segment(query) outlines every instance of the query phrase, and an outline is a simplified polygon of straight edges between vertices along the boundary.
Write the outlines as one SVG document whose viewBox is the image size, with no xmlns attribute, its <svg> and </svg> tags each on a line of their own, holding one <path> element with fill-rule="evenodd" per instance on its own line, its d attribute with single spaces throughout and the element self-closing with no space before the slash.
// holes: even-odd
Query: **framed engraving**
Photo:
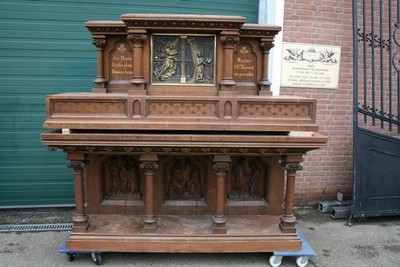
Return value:
<svg viewBox="0 0 400 267">
<path fill-rule="evenodd" d="M 205 35 L 199 34 L 195 35 L 177 34 L 153 34 L 151 37 L 151 80 L 153 85 L 184 85 L 211 86 L 215 85 L 216 53 L 216 39 L 215 35 Z"/>
</svg>

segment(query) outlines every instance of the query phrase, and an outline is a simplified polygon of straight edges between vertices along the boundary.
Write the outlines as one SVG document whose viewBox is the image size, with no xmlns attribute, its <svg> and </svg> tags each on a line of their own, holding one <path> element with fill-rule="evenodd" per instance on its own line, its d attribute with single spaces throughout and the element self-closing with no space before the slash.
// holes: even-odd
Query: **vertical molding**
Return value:
<svg viewBox="0 0 400 267">
<path fill-rule="evenodd" d="M 275 25 L 282 26 L 282 31 L 280 31 L 278 35 L 275 36 L 274 45 L 270 52 L 269 57 L 269 68 L 268 66 L 269 73 L 268 75 L 271 82 L 272 83 L 271 88 L 273 95 L 279 95 L 280 91 L 281 64 L 282 51 L 283 39 L 283 32 L 284 12 L 285 0 L 278 1 L 272 0 L 259 0 L 258 21 L 259 24 L 270 24 Z"/>
</svg>

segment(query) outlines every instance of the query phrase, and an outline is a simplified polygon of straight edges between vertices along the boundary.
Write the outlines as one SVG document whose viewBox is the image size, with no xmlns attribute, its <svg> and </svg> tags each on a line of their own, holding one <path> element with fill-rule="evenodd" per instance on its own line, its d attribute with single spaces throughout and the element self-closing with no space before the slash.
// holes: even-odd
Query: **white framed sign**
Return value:
<svg viewBox="0 0 400 267">
<path fill-rule="evenodd" d="M 281 82 L 281 86 L 286 87 L 317 88 L 336 89 L 338 88 L 340 65 L 341 47 L 337 46 L 332 46 L 312 44 L 288 43 L 283 43 Z"/>
</svg>

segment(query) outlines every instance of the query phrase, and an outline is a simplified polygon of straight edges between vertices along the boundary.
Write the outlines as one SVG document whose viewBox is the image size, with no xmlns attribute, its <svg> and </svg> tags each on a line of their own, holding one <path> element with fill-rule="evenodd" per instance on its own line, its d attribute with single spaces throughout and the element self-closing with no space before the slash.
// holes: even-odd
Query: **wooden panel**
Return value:
<svg viewBox="0 0 400 267">
<path fill-rule="evenodd" d="M 174 97 L 152 96 L 133 96 L 125 94 L 61 94 L 48 96 L 48 117 L 44 124 L 45 128 L 95 129 L 132 130 L 165 130 L 166 128 L 176 130 L 230 130 L 271 132 L 284 131 L 317 131 L 318 127 L 315 123 L 316 103 L 313 99 L 298 97 L 272 97 L 242 96 L 232 99 L 215 96 L 202 97 L 198 96 L 186 97 L 178 96 Z M 81 120 L 86 116 L 89 120 Z M 124 110 L 123 103 L 127 104 Z"/>
<path fill-rule="evenodd" d="M 214 118 L 218 117 L 218 102 L 216 101 L 209 102 L 205 101 L 179 101 L 175 100 L 167 101 L 153 101 L 149 100 L 147 104 L 148 108 L 147 115 L 149 117 L 205 117 Z"/>
<path fill-rule="evenodd" d="M 245 220 L 240 216 L 228 216 L 229 228 L 227 235 L 218 235 L 212 234 L 210 224 L 210 216 L 161 216 L 157 235 L 142 235 L 143 221 L 138 217 L 133 216 L 103 215 L 90 215 L 92 224 L 87 233 L 83 234 L 71 234 L 67 240 L 67 246 L 69 250 L 110 252 L 115 251 L 121 252 L 125 251 L 146 252 L 177 252 L 206 253 L 211 252 L 215 253 L 222 252 L 265 252 L 299 250 L 301 246 L 301 241 L 296 234 L 282 234 L 278 226 L 279 216 L 246 216 Z"/>
<path fill-rule="evenodd" d="M 126 101 L 100 100 L 95 101 L 79 100 L 62 100 L 52 102 L 52 112 L 51 116 L 57 116 L 71 114 L 75 116 L 88 116 L 93 115 L 105 117 L 110 116 L 120 116 L 127 117 L 127 105 Z"/>
</svg>

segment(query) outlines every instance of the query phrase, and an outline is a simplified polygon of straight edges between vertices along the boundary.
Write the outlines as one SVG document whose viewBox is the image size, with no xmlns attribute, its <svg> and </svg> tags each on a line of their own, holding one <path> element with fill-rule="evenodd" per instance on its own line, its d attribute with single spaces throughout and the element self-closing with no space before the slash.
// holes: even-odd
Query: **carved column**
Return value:
<svg viewBox="0 0 400 267">
<path fill-rule="evenodd" d="M 227 234 L 227 224 L 226 226 L 227 219 L 224 214 L 226 198 L 225 187 L 226 189 L 226 180 L 227 172 L 229 169 L 231 160 L 230 156 L 222 155 L 216 155 L 214 158 L 214 163 L 213 168 L 216 172 L 217 184 L 216 189 L 217 193 L 216 200 L 216 210 L 215 214 L 212 218 L 213 226 L 213 233 L 218 234 Z"/>
<path fill-rule="evenodd" d="M 133 76 L 130 82 L 132 85 L 132 89 L 127 93 L 132 94 L 145 94 L 145 83 L 143 71 L 143 45 L 147 38 L 146 30 L 142 29 L 137 29 L 133 30 L 130 30 L 127 37 L 131 45 L 133 53 L 132 61 L 133 71 Z"/>
<path fill-rule="evenodd" d="M 69 153 L 67 157 L 70 162 L 66 166 L 74 170 L 75 195 L 75 201 L 76 209 L 75 213 L 72 218 L 73 224 L 72 230 L 75 232 L 86 232 L 89 226 L 89 218 L 85 211 L 84 200 L 84 192 L 83 179 L 84 167 L 87 163 L 84 154 L 73 153 Z"/>
<path fill-rule="evenodd" d="M 223 44 L 223 52 L 224 50 L 223 59 L 223 76 L 220 82 L 220 91 L 233 91 L 236 84 L 232 77 L 233 75 L 233 52 L 235 44 L 239 42 L 239 32 L 221 31 L 221 41 Z"/>
<path fill-rule="evenodd" d="M 106 43 L 106 36 L 102 35 L 95 35 L 92 40 L 92 44 L 96 46 L 97 50 L 97 75 L 95 81 L 94 79 L 95 86 L 93 89 L 94 94 L 95 93 L 105 93 L 107 92 L 106 85 L 107 80 L 105 79 L 104 72 L 104 47 Z"/>
<path fill-rule="evenodd" d="M 281 216 L 279 226 L 282 232 L 287 233 L 296 233 L 296 218 L 294 215 L 294 202 L 295 184 L 295 180 L 296 172 L 302 170 L 303 168 L 299 163 L 303 161 L 301 155 L 299 156 L 290 156 L 284 157 L 281 161 L 281 165 L 285 168 L 286 172 L 286 176 L 287 180 L 286 185 L 285 208 L 284 215 Z"/>
<path fill-rule="evenodd" d="M 157 226 L 158 220 L 155 215 L 154 204 L 154 178 L 155 170 L 157 170 L 159 166 L 158 163 L 158 159 L 157 155 L 148 154 L 140 156 L 141 163 L 139 168 L 144 169 L 145 179 L 145 200 L 146 214 L 143 220 L 144 224 L 143 232 L 148 233 L 153 233 L 157 231 Z"/>
<path fill-rule="evenodd" d="M 270 89 L 271 84 L 268 78 L 268 72 L 269 56 L 269 52 L 271 48 L 273 48 L 274 44 L 270 41 L 264 40 L 266 39 L 261 39 L 260 46 L 261 46 L 262 54 L 262 75 L 261 79 L 259 83 L 260 88 L 259 95 L 272 95 L 272 93 Z"/>
</svg>

